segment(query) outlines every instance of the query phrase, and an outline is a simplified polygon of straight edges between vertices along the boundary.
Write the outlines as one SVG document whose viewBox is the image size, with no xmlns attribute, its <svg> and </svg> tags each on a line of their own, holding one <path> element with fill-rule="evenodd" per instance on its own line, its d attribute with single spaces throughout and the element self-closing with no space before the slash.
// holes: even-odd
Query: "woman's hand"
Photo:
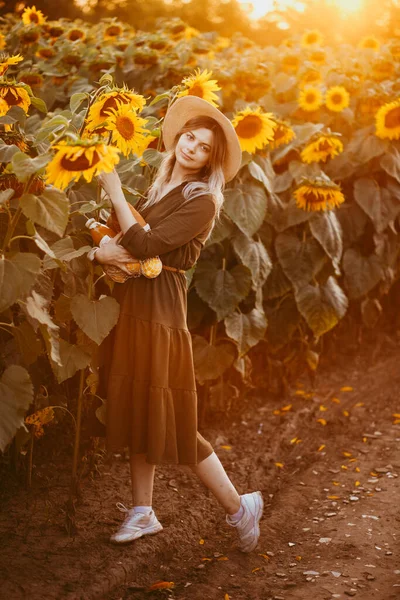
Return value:
<svg viewBox="0 0 400 600">
<path fill-rule="evenodd" d="M 131 272 L 126 267 L 126 263 L 140 262 L 136 259 L 124 248 L 118 243 L 123 235 L 123 232 L 119 232 L 116 236 L 106 243 L 101 246 L 96 252 L 95 257 L 100 264 L 107 264 L 115 266 L 119 268 L 126 273 L 131 274 Z"/>
<path fill-rule="evenodd" d="M 109 173 L 102 173 L 98 175 L 98 181 L 104 190 L 110 198 L 112 202 L 119 200 L 121 198 L 122 188 L 120 179 L 118 174 L 115 169 Z"/>
</svg>

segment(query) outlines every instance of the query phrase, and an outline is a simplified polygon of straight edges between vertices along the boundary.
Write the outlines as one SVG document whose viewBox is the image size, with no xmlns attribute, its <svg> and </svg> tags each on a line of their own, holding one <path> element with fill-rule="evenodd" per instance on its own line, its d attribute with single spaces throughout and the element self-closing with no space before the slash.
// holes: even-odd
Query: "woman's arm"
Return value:
<svg viewBox="0 0 400 600">
<path fill-rule="evenodd" d="M 126 267 L 126 263 L 138 262 L 138 259 L 134 258 L 131 254 L 118 243 L 124 233 L 121 231 L 120 233 L 105 244 L 104 244 L 96 250 L 94 258 L 101 264 L 106 264 L 116 266 L 126 273 L 131 274 L 131 272 Z"/>
<path fill-rule="evenodd" d="M 124 233 L 134 224 L 139 222 L 133 215 L 129 207 L 123 192 L 120 179 L 115 169 L 112 173 L 101 173 L 98 177 L 99 182 L 110 198 L 117 216 L 118 221 L 122 232 Z"/>
</svg>

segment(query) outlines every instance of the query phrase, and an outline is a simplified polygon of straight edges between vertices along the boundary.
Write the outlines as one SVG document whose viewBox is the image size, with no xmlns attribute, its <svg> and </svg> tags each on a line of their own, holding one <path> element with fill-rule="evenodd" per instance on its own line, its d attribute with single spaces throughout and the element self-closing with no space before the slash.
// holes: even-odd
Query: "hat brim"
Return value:
<svg viewBox="0 0 400 600">
<path fill-rule="evenodd" d="M 238 137 L 231 122 L 221 111 L 205 100 L 196 96 L 188 95 L 176 100 L 168 110 L 165 116 L 163 126 L 163 139 L 166 150 L 168 150 L 172 147 L 176 135 L 189 119 L 202 115 L 211 117 L 217 121 L 222 128 L 226 138 L 227 144 L 227 149 L 225 161 L 223 168 L 225 182 L 232 180 L 240 169 L 242 158 L 242 153 Z"/>
</svg>

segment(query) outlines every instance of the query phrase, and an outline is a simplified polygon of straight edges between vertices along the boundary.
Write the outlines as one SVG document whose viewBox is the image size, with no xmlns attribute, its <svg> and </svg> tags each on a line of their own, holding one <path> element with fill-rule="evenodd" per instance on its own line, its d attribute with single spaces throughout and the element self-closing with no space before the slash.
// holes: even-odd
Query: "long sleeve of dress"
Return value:
<svg viewBox="0 0 400 600">
<path fill-rule="evenodd" d="M 131 255 L 140 260 L 169 252 L 187 243 L 211 225 L 216 213 L 216 207 L 215 202 L 210 194 L 205 194 L 192 200 L 187 200 L 174 212 L 148 231 L 143 230 L 140 224 L 136 223 L 129 228 L 121 239 L 120 243 Z"/>
</svg>

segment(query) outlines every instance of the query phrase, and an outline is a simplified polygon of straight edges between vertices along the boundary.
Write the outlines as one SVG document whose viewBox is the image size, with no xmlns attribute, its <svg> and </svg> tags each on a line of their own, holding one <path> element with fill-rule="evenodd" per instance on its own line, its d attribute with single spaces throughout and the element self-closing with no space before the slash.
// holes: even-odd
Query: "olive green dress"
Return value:
<svg viewBox="0 0 400 600">
<path fill-rule="evenodd" d="M 144 276 L 128 279 L 124 284 L 114 283 L 113 295 L 120 304 L 120 313 L 118 322 L 100 347 L 100 395 L 106 398 L 106 449 L 115 453 L 128 446 L 132 453 L 144 453 L 149 464 L 197 464 L 213 452 L 212 446 L 197 432 L 197 397 L 191 335 L 187 326 L 187 291 L 185 274 L 163 269 L 157 278 L 149 279 Z M 152 229 L 146 232 L 137 222 L 127 230 L 120 242 L 135 258 L 142 259 L 158 255 L 164 264 L 186 270 L 195 265 L 213 223 L 217 207 L 210 193 L 186 202 L 182 193 L 185 182 L 170 191 L 155 205 L 142 209 L 143 199 L 135 206 Z"/>
</svg>

